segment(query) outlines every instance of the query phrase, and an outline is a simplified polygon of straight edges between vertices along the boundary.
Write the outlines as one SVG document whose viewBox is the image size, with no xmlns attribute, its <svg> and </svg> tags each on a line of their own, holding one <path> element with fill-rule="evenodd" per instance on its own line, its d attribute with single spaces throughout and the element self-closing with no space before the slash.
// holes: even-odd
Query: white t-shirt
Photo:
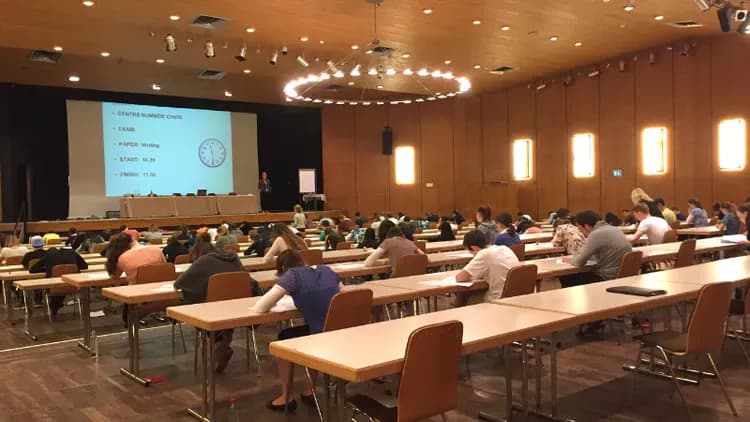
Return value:
<svg viewBox="0 0 750 422">
<path fill-rule="evenodd" d="M 501 299 L 507 275 L 510 268 L 517 266 L 521 264 L 513 251 L 507 247 L 503 246 L 491 246 L 478 252 L 464 268 L 471 276 L 473 281 L 484 281 L 488 283 L 489 287 L 485 295 L 485 301 Z"/>
<path fill-rule="evenodd" d="M 8 247 L 0 248 L 0 257 L 7 258 L 17 256 L 24 256 L 29 250 L 24 246 L 17 246 L 15 247 Z"/>
<path fill-rule="evenodd" d="M 640 222 L 633 237 L 635 239 L 640 238 L 643 234 L 647 235 L 649 244 L 659 244 L 663 243 L 663 239 L 666 232 L 672 229 L 665 220 L 659 217 L 649 216 Z"/>
</svg>

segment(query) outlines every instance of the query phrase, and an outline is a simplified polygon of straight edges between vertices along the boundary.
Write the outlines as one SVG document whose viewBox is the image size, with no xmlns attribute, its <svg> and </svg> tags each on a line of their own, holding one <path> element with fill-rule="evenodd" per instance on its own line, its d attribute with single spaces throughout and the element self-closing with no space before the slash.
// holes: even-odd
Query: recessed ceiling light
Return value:
<svg viewBox="0 0 750 422">
<path fill-rule="evenodd" d="M 401 54 L 401 57 L 404 58 L 408 58 L 412 55 L 411 54 L 407 52 L 408 53 L 405 53 Z"/>
<path fill-rule="evenodd" d="M 413 74 L 414 72 L 409 68 L 406 69 L 402 72 L 403 74 L 408 76 Z"/>
<path fill-rule="evenodd" d="M 627 12 L 633 11 L 636 8 L 633 5 L 629 4 L 625 6 L 624 5 L 624 10 Z"/>
<path fill-rule="evenodd" d="M 664 19 L 664 16 L 662 15 L 658 15 L 653 18 L 657 21 L 660 21 Z"/>
<path fill-rule="evenodd" d="M 244 69 L 243 72 L 245 74 L 250 74 L 251 72 L 251 70 L 249 69 Z"/>
<path fill-rule="evenodd" d="M 582 46 L 582 42 L 578 41 L 579 42 L 575 42 L 574 45 L 575 47 L 579 47 Z"/>
<path fill-rule="evenodd" d="M 377 85 L 377 89 L 383 89 L 383 85 Z"/>
<path fill-rule="evenodd" d="M 253 33 L 257 30 L 253 27 L 246 27 L 245 30 L 245 32 L 249 33 Z"/>
<path fill-rule="evenodd" d="M 161 64 L 165 63 L 165 60 L 161 58 L 157 59 L 154 61 L 159 64 Z"/>
<path fill-rule="evenodd" d="M 180 16 L 176 15 L 170 15 L 169 18 L 171 21 L 176 21 L 180 20 Z"/>
<path fill-rule="evenodd" d="M 76 75 L 70 75 L 68 78 L 69 81 L 72 82 L 78 82 L 80 81 L 80 77 Z"/>
<path fill-rule="evenodd" d="M 94 1 L 88 0 L 84 1 L 83 0 L 82 4 L 87 7 L 91 7 L 95 5 Z"/>
<path fill-rule="evenodd" d="M 510 26 L 505 25 L 500 27 L 500 29 L 503 31 L 508 31 L 512 28 Z"/>
<path fill-rule="evenodd" d="M 431 14 L 432 14 L 433 10 L 431 9 L 427 8 L 422 10 L 423 13 L 428 15 Z"/>
<path fill-rule="evenodd" d="M 161 90 L 161 86 L 157 84 L 152 84 L 152 90 L 158 91 Z"/>
<path fill-rule="evenodd" d="M 477 64 L 472 67 L 475 69 L 479 69 L 482 67 L 478 64 Z"/>
<path fill-rule="evenodd" d="M 352 45 L 351 48 L 353 50 L 358 50 L 359 48 L 359 46 L 355 44 L 356 45 Z"/>
<path fill-rule="evenodd" d="M 481 21 L 477 19 L 476 19 L 472 21 L 472 24 L 475 25 L 480 25 L 481 23 Z"/>
<path fill-rule="evenodd" d="M 224 95 L 227 97 L 232 97 L 232 95 L 233 95 L 231 91 L 225 90 Z"/>
<path fill-rule="evenodd" d="M 54 51 L 59 52 L 63 51 L 63 47 L 59 46 L 54 46 L 53 49 Z"/>
<path fill-rule="evenodd" d="M 353 86 L 355 83 L 353 81 L 349 81 L 348 84 L 349 86 Z"/>
<path fill-rule="evenodd" d="M 549 40 L 555 42 L 553 41 L 558 41 L 559 38 L 557 38 L 559 37 L 554 35 L 550 37 Z"/>
<path fill-rule="evenodd" d="M 325 41 L 324 40 L 320 40 L 319 42 L 321 45 L 325 44 Z"/>
<path fill-rule="evenodd" d="M 306 42 L 310 39 L 306 36 L 302 36 L 298 39 L 302 42 Z"/>
<path fill-rule="evenodd" d="M 106 51 L 103 51 L 99 54 L 103 57 L 109 57 L 110 55 L 110 53 Z"/>
<path fill-rule="evenodd" d="M 452 63 L 451 60 L 446 60 L 445 59 L 444 64 L 448 65 Z"/>
</svg>

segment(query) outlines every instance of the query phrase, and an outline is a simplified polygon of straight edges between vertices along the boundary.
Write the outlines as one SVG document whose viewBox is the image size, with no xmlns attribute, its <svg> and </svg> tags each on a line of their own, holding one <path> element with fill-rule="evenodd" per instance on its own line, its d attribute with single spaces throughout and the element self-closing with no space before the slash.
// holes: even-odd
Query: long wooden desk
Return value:
<svg viewBox="0 0 750 422">
<path fill-rule="evenodd" d="M 328 264 L 342 262 L 357 261 L 364 260 L 373 251 L 368 249 L 353 249 L 349 250 L 341 250 L 323 251 L 323 263 Z M 275 259 L 269 263 L 263 263 L 263 257 L 244 257 L 240 259 L 246 271 L 253 271 L 273 269 L 275 268 Z"/>
<path fill-rule="evenodd" d="M 709 225 L 711 226 L 700 227 L 696 227 L 679 229 L 676 231 L 679 236 L 698 237 L 706 237 L 721 236 L 724 232 L 724 230 L 720 230 L 715 226 Z"/>
</svg>

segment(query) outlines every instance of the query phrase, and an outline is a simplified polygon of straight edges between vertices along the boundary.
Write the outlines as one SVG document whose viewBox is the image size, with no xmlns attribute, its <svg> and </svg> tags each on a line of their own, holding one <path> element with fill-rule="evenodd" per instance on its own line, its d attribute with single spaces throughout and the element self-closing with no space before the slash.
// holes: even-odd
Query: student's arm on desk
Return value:
<svg viewBox="0 0 750 422">
<path fill-rule="evenodd" d="M 577 267 L 584 267 L 589 259 L 597 251 L 597 246 L 592 242 L 590 236 L 585 242 L 578 254 L 572 256 L 568 259 L 568 263 Z"/>
<path fill-rule="evenodd" d="M 377 260 L 381 258 L 385 252 L 385 250 L 379 247 L 373 253 L 368 256 L 364 262 L 364 266 L 367 267 L 371 267 L 377 265 Z"/>
<path fill-rule="evenodd" d="M 645 229 L 642 224 L 639 224 L 637 229 L 635 233 L 629 237 L 628 236 L 628 240 L 632 243 L 634 243 L 638 241 L 645 233 Z"/>
<path fill-rule="evenodd" d="M 472 280 L 471 274 L 465 270 L 461 269 L 457 275 L 456 273 L 456 282 L 467 282 Z"/>
<path fill-rule="evenodd" d="M 253 310 L 258 313 L 265 313 L 269 312 L 271 308 L 276 305 L 277 302 L 287 294 L 287 291 L 283 288 L 276 284 L 266 293 L 262 296 L 260 300 L 254 305 Z"/>
</svg>

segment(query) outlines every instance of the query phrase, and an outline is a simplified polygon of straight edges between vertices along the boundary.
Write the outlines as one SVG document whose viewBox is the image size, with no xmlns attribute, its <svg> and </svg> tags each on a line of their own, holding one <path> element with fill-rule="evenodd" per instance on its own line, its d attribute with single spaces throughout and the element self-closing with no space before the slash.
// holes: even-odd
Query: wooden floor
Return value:
<svg viewBox="0 0 750 422">
<path fill-rule="evenodd" d="M 126 334 L 120 333 L 99 338 L 100 358 L 90 358 L 70 341 L 0 352 L 0 421 L 191 421 L 184 410 L 200 405 L 198 381 L 193 375 L 193 330 L 186 326 L 185 331 L 189 351 L 172 357 L 169 326 L 147 328 L 142 331 L 142 373 L 147 376 L 165 376 L 166 380 L 145 389 L 119 374 L 118 368 L 127 364 Z M 562 349 L 559 355 L 559 378 L 560 414 L 580 421 L 686 421 L 687 417 L 672 382 L 639 375 L 636 385 L 632 374 L 622 370 L 621 365 L 635 358 L 636 342 L 617 343 L 608 329 L 606 335 L 596 335 L 584 341 L 577 339 L 572 331 L 560 334 Z M 318 421 L 314 410 L 301 404 L 295 415 L 286 416 L 266 410 L 264 404 L 279 392 L 273 360 L 267 355 L 267 343 L 275 337 L 275 327 L 262 327 L 260 334 L 262 346 L 262 378 L 256 377 L 254 361 L 248 371 L 245 360 L 244 337 L 237 335 L 234 342 L 235 355 L 225 374 L 217 376 L 217 421 L 229 420 L 228 407 L 230 398 L 237 398 L 240 420 L 285 421 Z M 684 390 L 696 421 L 750 421 L 750 368 L 735 342 L 728 342 L 718 364 L 741 417 L 733 418 L 715 379 L 706 379 L 698 387 L 686 386 Z M 461 367 L 459 410 L 449 413 L 449 421 L 475 420 L 480 409 L 501 415 L 505 413 L 503 364 L 495 350 L 470 357 L 470 378 L 464 363 Z M 392 402 L 393 383 L 382 384 L 366 383 L 349 387 L 348 392 L 365 391 Z M 10 335 L 1 336 L 3 346 L 16 347 L 32 344 L 16 329 L 6 325 L 1 328 Z M 77 321 L 73 320 L 55 325 L 47 338 L 75 336 Z M 548 400 L 548 367 L 544 366 L 544 399 Z M 117 330 L 117 315 L 104 317 L 110 320 L 109 330 Z M 513 356 L 514 373 L 519 374 L 518 356 Z M 516 381 L 515 397 L 520 400 L 520 382 Z"/>
</svg>

